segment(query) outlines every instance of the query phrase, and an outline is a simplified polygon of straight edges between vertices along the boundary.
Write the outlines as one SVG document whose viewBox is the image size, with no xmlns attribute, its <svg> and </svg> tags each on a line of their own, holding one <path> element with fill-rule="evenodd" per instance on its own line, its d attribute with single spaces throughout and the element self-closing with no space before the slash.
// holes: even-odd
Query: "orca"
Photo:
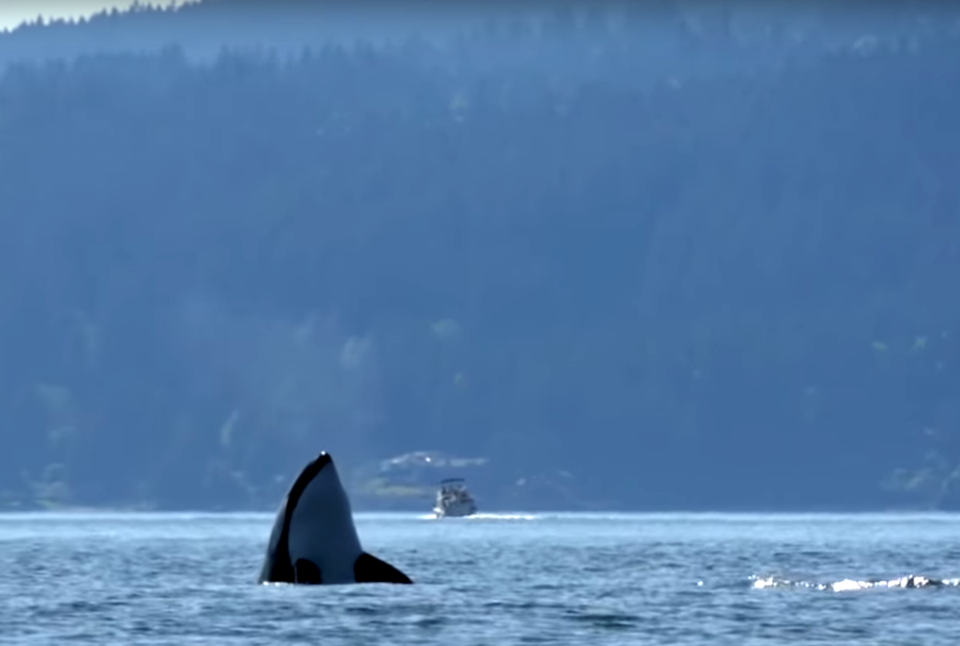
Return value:
<svg viewBox="0 0 960 646">
<path fill-rule="evenodd" d="M 350 504 L 342 485 L 332 458 L 328 453 L 322 452 L 303 469 L 282 502 L 273 525 L 259 579 L 261 583 L 331 584 L 362 583 L 387 583 L 410 584 L 412 580 L 395 567 L 365 552 L 361 546 L 353 520 Z"/>
</svg>

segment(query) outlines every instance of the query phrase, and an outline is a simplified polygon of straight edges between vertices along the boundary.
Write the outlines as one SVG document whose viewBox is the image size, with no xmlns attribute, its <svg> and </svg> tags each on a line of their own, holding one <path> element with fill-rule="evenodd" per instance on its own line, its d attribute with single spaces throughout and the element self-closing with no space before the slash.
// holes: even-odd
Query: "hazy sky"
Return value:
<svg viewBox="0 0 960 646">
<path fill-rule="evenodd" d="M 88 16 L 101 10 L 115 7 L 119 9 L 125 9 L 133 4 L 132 0 L 0 0 L 0 29 L 11 29 L 27 20 L 34 20 L 39 14 L 47 18 Z M 167 5 L 169 0 L 156 1 L 152 0 L 142 4 Z M 177 0 L 177 4 L 183 4 L 184 0 Z"/>
</svg>

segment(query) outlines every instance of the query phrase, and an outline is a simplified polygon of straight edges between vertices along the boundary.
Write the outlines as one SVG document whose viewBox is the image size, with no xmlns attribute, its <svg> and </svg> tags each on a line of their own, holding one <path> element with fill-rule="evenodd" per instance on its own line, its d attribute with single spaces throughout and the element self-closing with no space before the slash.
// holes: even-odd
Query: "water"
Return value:
<svg viewBox="0 0 960 646">
<path fill-rule="evenodd" d="M 292 586 L 255 584 L 273 515 L 81 514 L 0 514 L 0 644 L 246 645 L 263 644 L 443 644 L 448 646 L 526 644 L 858 644 L 951 645 L 956 642 L 960 587 L 837 589 L 835 582 L 891 579 L 913 573 L 942 578 L 960 576 L 960 518 L 949 515 L 593 515 L 563 514 L 435 520 L 408 514 L 357 515 L 357 526 L 366 549 L 408 572 L 417 585 Z"/>
</svg>

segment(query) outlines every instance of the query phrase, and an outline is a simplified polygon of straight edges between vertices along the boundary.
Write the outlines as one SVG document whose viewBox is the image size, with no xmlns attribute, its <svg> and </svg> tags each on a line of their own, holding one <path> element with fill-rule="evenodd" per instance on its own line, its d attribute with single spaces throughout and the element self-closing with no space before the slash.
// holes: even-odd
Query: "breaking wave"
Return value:
<svg viewBox="0 0 960 646">
<path fill-rule="evenodd" d="M 888 580 L 862 580 L 844 579 L 836 582 L 822 583 L 798 580 L 792 580 L 773 576 L 763 577 L 754 575 L 750 577 L 752 587 L 756 589 L 777 588 L 802 588 L 838 592 L 847 592 L 878 589 L 908 589 L 927 588 L 960 587 L 960 578 L 946 579 L 929 578 L 917 575 L 910 575 Z"/>
</svg>

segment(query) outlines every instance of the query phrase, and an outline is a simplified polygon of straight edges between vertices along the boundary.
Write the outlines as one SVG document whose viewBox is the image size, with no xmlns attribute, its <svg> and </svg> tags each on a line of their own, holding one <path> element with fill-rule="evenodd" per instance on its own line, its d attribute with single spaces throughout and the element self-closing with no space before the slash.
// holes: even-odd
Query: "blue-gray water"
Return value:
<svg viewBox="0 0 960 646">
<path fill-rule="evenodd" d="M 960 517 L 945 515 L 603 515 L 545 514 L 436 521 L 415 515 L 357 515 L 357 526 L 366 549 L 405 570 L 417 583 L 413 586 L 264 586 L 255 583 L 272 515 L 86 514 L 0 514 L 0 644 L 246 645 L 261 644 L 442 644 L 450 646 L 481 644 L 864 644 L 955 645 L 960 588 L 876 588 L 839 592 L 828 585 L 844 580 L 892 579 L 914 573 L 943 578 L 960 576 Z M 767 578 L 781 585 L 762 586 Z"/>
</svg>

